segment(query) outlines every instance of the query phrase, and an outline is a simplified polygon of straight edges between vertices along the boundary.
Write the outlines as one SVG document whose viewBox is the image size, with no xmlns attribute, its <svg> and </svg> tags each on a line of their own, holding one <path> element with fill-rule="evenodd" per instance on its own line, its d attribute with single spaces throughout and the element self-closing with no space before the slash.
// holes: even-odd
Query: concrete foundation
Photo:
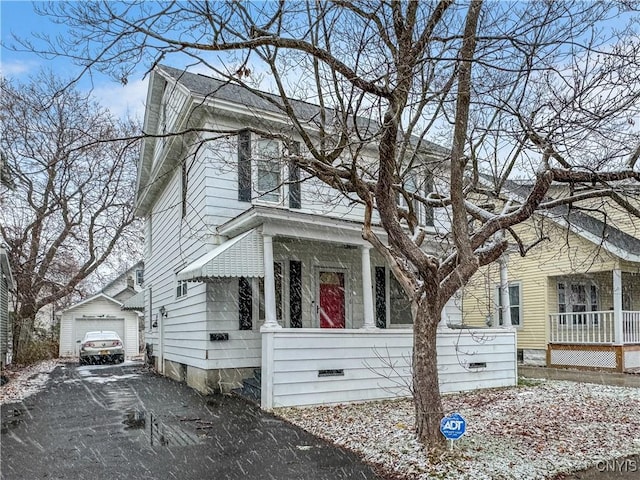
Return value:
<svg viewBox="0 0 640 480">
<path fill-rule="evenodd" d="M 181 363 L 175 362 L 168 360 L 164 360 L 164 375 L 172 379 L 180 382 L 184 382 L 187 377 L 187 367 Z"/>
<path fill-rule="evenodd" d="M 253 376 L 253 372 L 254 368 L 242 368 L 218 370 L 206 370 L 191 366 L 186 366 L 186 377 L 187 385 L 204 394 L 221 393 L 229 393 L 232 389 L 241 387 L 243 379 Z"/>
<path fill-rule="evenodd" d="M 164 360 L 164 375 L 176 381 L 185 382 L 190 387 L 204 394 L 225 393 L 229 393 L 232 389 L 241 387 L 244 379 L 254 376 L 254 369 L 259 367 L 229 369 L 219 370 L 208 370 L 186 365 L 168 360 Z M 153 365 L 157 372 L 160 372 L 159 357 L 153 356 Z"/>
<path fill-rule="evenodd" d="M 523 349 L 523 364 L 533 366 L 546 366 L 546 350 L 530 349 Z"/>
</svg>

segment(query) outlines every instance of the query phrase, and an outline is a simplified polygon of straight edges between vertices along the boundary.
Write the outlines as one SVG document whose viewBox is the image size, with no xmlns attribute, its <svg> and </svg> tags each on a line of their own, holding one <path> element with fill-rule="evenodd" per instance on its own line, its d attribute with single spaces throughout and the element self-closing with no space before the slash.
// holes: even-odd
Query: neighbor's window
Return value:
<svg viewBox="0 0 640 480">
<path fill-rule="evenodd" d="M 598 311 L 599 299 L 598 289 L 596 285 L 583 282 L 574 282 L 562 281 L 557 283 L 558 313 L 570 313 L 575 314 L 570 316 L 572 324 L 580 325 L 589 322 L 593 324 L 597 324 L 599 319 L 597 314 L 589 315 L 588 312 L 594 312 Z M 560 320 L 560 324 L 567 324 L 566 320 L 569 316 L 564 314 Z"/>
<path fill-rule="evenodd" d="M 521 317 L 521 289 L 519 283 L 509 283 L 509 298 L 511 322 L 512 326 L 522 326 Z M 496 290 L 497 300 L 499 325 L 503 325 L 502 304 L 501 292 L 499 286 Z"/>
<path fill-rule="evenodd" d="M 176 292 L 176 298 L 180 298 L 186 296 L 187 294 L 187 282 L 183 280 L 179 280 L 177 283 Z"/>
<path fill-rule="evenodd" d="M 272 202 L 279 202 L 281 198 L 280 187 L 281 189 L 281 169 L 280 162 L 281 158 L 280 147 L 280 142 L 272 139 L 262 139 L 257 139 L 255 148 L 256 184 L 256 190 L 261 200 Z"/>
</svg>

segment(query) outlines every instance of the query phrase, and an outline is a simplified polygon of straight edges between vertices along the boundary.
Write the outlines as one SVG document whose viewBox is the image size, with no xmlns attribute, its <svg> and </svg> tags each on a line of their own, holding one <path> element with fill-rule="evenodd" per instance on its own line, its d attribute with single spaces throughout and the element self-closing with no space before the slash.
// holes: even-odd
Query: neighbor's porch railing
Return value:
<svg viewBox="0 0 640 480">
<path fill-rule="evenodd" d="M 549 315 L 550 327 L 550 343 L 578 344 L 590 344 L 615 343 L 614 311 L 598 311 L 596 312 L 553 313 Z M 622 311 L 623 342 L 627 344 L 640 343 L 640 311 Z"/>
<path fill-rule="evenodd" d="M 623 311 L 623 335 L 624 343 L 629 344 L 640 344 L 640 311 Z"/>
<path fill-rule="evenodd" d="M 550 314 L 550 341 L 553 343 L 564 343 L 585 344 L 614 343 L 614 318 L 613 311 L 597 311 L 599 312 L 559 313 Z"/>
</svg>

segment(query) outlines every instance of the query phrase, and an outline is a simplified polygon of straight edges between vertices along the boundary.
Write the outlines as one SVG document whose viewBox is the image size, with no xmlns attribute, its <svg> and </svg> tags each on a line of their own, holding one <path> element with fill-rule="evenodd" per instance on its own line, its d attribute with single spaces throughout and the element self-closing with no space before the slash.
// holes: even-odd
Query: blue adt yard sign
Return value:
<svg viewBox="0 0 640 480">
<path fill-rule="evenodd" d="M 454 413 L 450 415 L 443 418 L 440 425 L 440 430 L 444 437 L 450 440 L 457 440 L 465 433 L 466 429 L 466 421 L 459 413 Z"/>
</svg>

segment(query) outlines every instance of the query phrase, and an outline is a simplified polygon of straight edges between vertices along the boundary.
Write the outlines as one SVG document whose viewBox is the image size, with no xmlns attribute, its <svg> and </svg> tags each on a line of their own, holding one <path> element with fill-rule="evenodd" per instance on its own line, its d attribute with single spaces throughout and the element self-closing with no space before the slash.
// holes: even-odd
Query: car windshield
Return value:
<svg viewBox="0 0 640 480">
<path fill-rule="evenodd" d="M 95 340 L 99 340 L 120 339 L 119 335 L 115 332 L 106 331 L 104 332 L 89 332 L 85 334 L 84 341 Z"/>
</svg>

